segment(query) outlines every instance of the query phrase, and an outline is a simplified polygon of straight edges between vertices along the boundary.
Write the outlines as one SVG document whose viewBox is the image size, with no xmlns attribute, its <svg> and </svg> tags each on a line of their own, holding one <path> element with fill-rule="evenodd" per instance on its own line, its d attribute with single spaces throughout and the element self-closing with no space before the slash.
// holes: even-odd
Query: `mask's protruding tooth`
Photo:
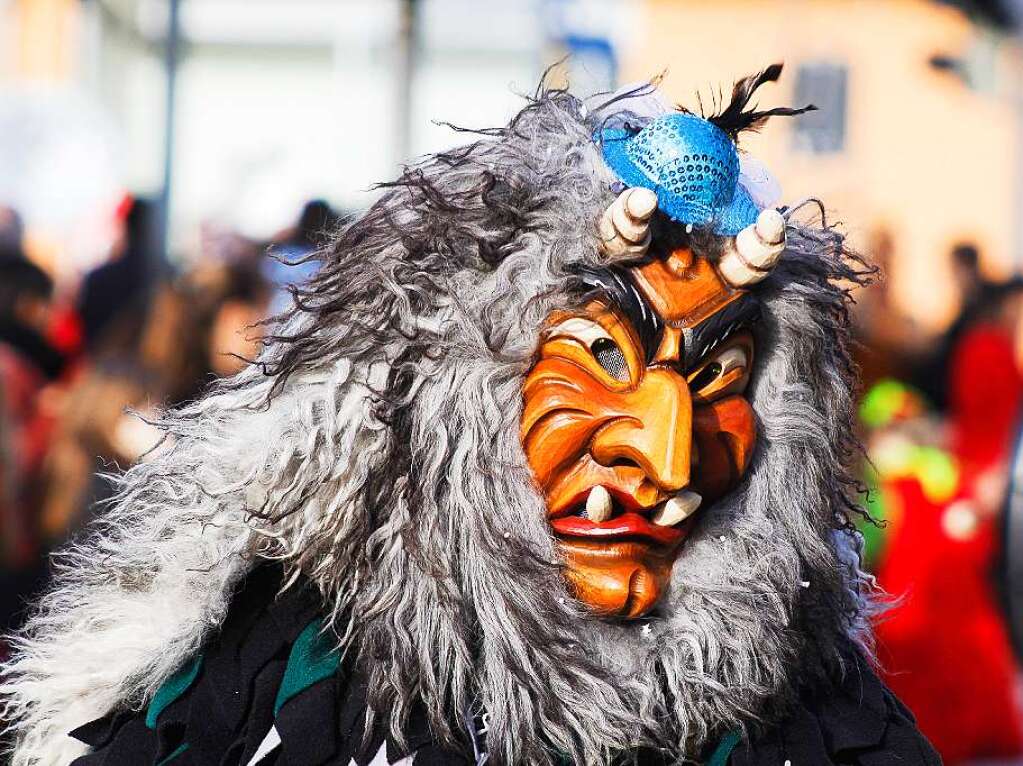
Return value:
<svg viewBox="0 0 1023 766">
<path fill-rule="evenodd" d="M 692 515 L 699 507 L 702 502 L 702 498 L 698 493 L 684 489 L 674 497 L 670 498 L 655 514 L 652 518 L 653 523 L 662 526 L 674 526 Z"/>
<path fill-rule="evenodd" d="M 602 486 L 599 485 L 592 488 L 587 498 L 585 509 L 588 518 L 595 523 L 600 523 L 609 519 L 612 511 L 612 500 L 608 491 Z"/>
</svg>

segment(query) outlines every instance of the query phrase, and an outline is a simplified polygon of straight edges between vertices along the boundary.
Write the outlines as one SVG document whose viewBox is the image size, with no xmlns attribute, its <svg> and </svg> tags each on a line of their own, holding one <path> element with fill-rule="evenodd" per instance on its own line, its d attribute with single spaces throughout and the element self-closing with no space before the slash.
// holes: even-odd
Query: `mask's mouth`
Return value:
<svg viewBox="0 0 1023 766">
<path fill-rule="evenodd" d="M 701 495 L 689 490 L 683 490 L 654 507 L 646 509 L 639 507 L 633 496 L 614 489 L 597 484 L 551 519 L 551 525 L 557 536 L 589 540 L 593 542 L 614 542 L 641 541 L 671 547 L 679 545 L 687 536 L 702 501 Z"/>
</svg>

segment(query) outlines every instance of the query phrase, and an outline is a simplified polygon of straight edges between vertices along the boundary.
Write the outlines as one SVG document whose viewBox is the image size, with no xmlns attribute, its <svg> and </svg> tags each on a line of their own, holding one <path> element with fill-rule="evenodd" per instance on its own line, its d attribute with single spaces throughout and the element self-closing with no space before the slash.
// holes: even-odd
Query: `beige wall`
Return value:
<svg viewBox="0 0 1023 766">
<path fill-rule="evenodd" d="M 64 81 L 72 74 L 77 50 L 77 23 L 79 15 L 79 0 L 0 0 L 0 32 L 4 32 L 0 52 L 0 73 L 13 77 L 37 80 Z"/>
<path fill-rule="evenodd" d="M 694 90 L 704 93 L 777 60 L 789 66 L 780 84 L 762 90 L 762 105 L 792 105 L 796 65 L 818 59 L 848 66 L 847 126 L 845 151 L 835 155 L 801 154 L 791 149 L 791 127 L 782 117 L 769 124 L 762 134 L 744 137 L 743 146 L 766 162 L 781 181 L 787 203 L 808 195 L 820 196 L 843 222 L 858 247 L 866 246 L 875 230 L 885 226 L 893 235 L 896 259 L 889 272 L 897 303 L 931 329 L 949 321 L 956 307 L 947 261 L 948 248 L 956 241 L 967 238 L 981 245 L 986 271 L 1001 276 L 1013 269 L 1014 239 L 1011 229 L 1016 198 L 1016 115 L 1009 93 L 1015 52 L 1004 44 L 996 46 L 992 65 L 998 86 L 985 94 L 972 91 L 953 75 L 936 71 L 927 64 L 933 53 L 960 55 L 994 40 L 953 9 L 921 0 L 886 0 L 882 2 L 819 0 L 693 2 L 682 0 L 648 0 L 636 46 L 623 53 L 623 80 L 644 79 L 667 67 L 664 87 L 672 100 L 695 107 Z"/>
</svg>

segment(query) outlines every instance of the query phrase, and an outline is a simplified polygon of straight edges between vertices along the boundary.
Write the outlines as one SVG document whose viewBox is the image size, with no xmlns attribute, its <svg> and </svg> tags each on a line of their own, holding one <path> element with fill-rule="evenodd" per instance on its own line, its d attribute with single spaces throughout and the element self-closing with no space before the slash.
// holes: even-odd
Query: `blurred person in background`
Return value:
<svg viewBox="0 0 1023 766">
<path fill-rule="evenodd" d="M 22 607 L 22 600 L 35 588 L 42 575 L 38 521 L 41 468 L 51 432 L 51 422 L 43 393 L 60 375 L 64 367 L 64 359 L 46 339 L 54 284 L 46 273 L 11 249 L 0 261 L 0 571 L 4 584 L 0 592 L 0 630 L 12 628 Z"/>
<path fill-rule="evenodd" d="M 278 236 L 271 250 L 271 256 L 263 261 L 263 271 L 266 278 L 276 288 L 270 306 L 270 314 L 275 315 L 287 310 L 292 301 L 290 287 L 302 284 L 315 274 L 319 263 L 310 257 L 337 229 L 344 219 L 325 200 L 315 199 L 305 203 L 294 228 Z"/>
<path fill-rule="evenodd" d="M 874 281 L 856 293 L 853 313 L 856 342 L 854 349 L 855 358 L 860 371 L 860 380 L 864 390 L 884 379 L 906 380 L 911 376 L 914 368 L 924 356 L 929 339 L 923 329 L 895 303 L 889 280 L 892 266 L 896 256 L 894 236 L 886 227 L 876 230 L 868 250 L 875 269 Z"/>
<path fill-rule="evenodd" d="M 157 212 L 153 204 L 146 200 L 126 195 L 114 213 L 119 231 L 106 261 L 86 275 L 80 288 L 77 309 L 86 350 L 92 351 L 97 348 L 103 337 L 124 313 L 145 303 L 149 298 L 149 292 L 161 276 L 154 253 L 153 232 L 153 217 Z"/>
<path fill-rule="evenodd" d="M 860 520 L 858 525 L 864 536 L 863 562 L 866 569 L 875 573 L 886 564 L 889 544 L 899 533 L 905 515 L 897 497 L 892 496 L 892 483 L 907 479 L 919 483 L 922 491 L 936 502 L 947 500 L 954 490 L 957 477 L 953 458 L 945 447 L 946 430 L 942 419 L 935 413 L 921 393 L 899 380 L 887 378 L 879 381 L 867 390 L 860 403 L 859 412 L 862 439 L 866 456 L 863 476 L 867 491 L 862 498 L 871 518 Z"/>
<path fill-rule="evenodd" d="M 46 493 L 43 504 L 43 525 L 49 547 L 60 544 L 89 517 L 91 507 L 109 495 L 109 484 L 97 473 L 140 460 L 159 443 L 159 432 L 145 421 L 164 407 L 179 405 L 198 396 L 215 377 L 233 375 L 257 350 L 261 329 L 256 324 L 266 316 L 270 290 L 260 274 L 258 263 L 203 263 L 176 280 L 159 286 L 148 306 L 136 306 L 115 320 L 94 348 L 88 364 L 68 396 L 46 467 Z"/>
<path fill-rule="evenodd" d="M 871 437 L 869 452 L 882 475 L 880 488 L 885 522 L 883 549 L 874 564 L 880 586 L 898 601 L 877 625 L 878 655 L 888 683 L 914 712 L 920 726 L 948 764 L 961 764 L 975 759 L 1019 757 L 1023 752 L 1018 672 L 994 578 L 1000 543 L 999 511 L 1005 495 L 1007 463 L 1023 393 L 1023 378 L 1016 360 L 1014 332 L 1020 321 L 1020 287 L 1016 282 L 986 286 L 974 281 L 977 272 L 967 269 L 964 296 L 975 296 L 963 308 L 970 316 L 956 336 L 949 357 L 946 418 L 942 429 L 910 427 L 910 423 L 935 423 L 923 403 L 909 391 L 907 401 L 914 402 L 897 444 L 889 431 L 885 438 Z"/>
<path fill-rule="evenodd" d="M 14 208 L 0 204 L 0 261 L 10 259 L 20 259 L 24 257 L 22 248 L 23 232 L 23 224 L 20 216 Z"/>
<path fill-rule="evenodd" d="M 1006 469 L 1008 487 L 1005 493 L 1000 522 L 1001 537 L 998 564 L 998 583 L 1017 661 L 1023 661 L 1023 417 L 1018 417 L 1016 424 L 1012 449 Z M 1017 370 L 1023 371 L 1023 309 L 1018 309 L 1013 344 L 1013 355 Z M 1017 304 L 1023 304 L 1023 298 L 1017 298 Z"/>
<path fill-rule="evenodd" d="M 216 295 L 215 304 L 209 308 L 209 331 L 204 343 L 207 363 L 211 374 L 217 377 L 227 377 L 238 372 L 255 357 L 259 348 L 263 330 L 259 323 L 266 319 L 269 313 L 272 286 L 267 284 L 256 264 L 246 264 L 242 263 L 223 268 L 223 285 Z M 199 394 L 198 390 L 188 397 L 190 399 Z"/>
<path fill-rule="evenodd" d="M 63 370 L 65 360 L 53 347 L 48 338 L 51 316 L 53 292 L 53 283 L 50 277 L 40 268 L 25 258 L 13 258 L 0 261 L 0 341 L 47 380 L 56 379 Z"/>
<path fill-rule="evenodd" d="M 981 271 L 981 252 L 972 242 L 958 242 L 949 251 L 949 264 L 957 294 L 958 311 L 955 318 L 940 336 L 929 344 L 933 350 L 917 360 L 909 375 L 911 382 L 920 389 L 938 411 L 944 413 L 952 407 L 950 388 L 953 374 L 953 358 L 967 332 L 977 324 L 1005 326 L 1007 320 L 1004 314 L 1006 303 L 1020 287 L 1019 277 L 1003 282 L 988 280 Z"/>
</svg>

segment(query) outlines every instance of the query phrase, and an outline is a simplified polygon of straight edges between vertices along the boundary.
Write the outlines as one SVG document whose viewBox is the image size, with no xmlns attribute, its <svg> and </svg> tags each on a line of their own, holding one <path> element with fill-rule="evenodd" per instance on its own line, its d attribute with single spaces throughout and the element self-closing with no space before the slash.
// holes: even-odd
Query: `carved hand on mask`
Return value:
<svg viewBox="0 0 1023 766">
<path fill-rule="evenodd" d="M 744 395 L 753 359 L 753 338 L 747 327 L 758 311 L 754 297 L 725 285 L 709 261 L 679 250 L 640 266 L 604 272 L 591 279 L 598 294 L 581 312 L 551 315 L 535 364 L 525 380 L 521 435 L 526 457 L 546 500 L 549 520 L 566 562 L 566 576 L 577 598 L 601 615 L 634 618 L 648 613 L 665 593 L 673 567 L 701 510 L 733 488 L 745 473 L 755 442 L 754 415 Z"/>
</svg>

